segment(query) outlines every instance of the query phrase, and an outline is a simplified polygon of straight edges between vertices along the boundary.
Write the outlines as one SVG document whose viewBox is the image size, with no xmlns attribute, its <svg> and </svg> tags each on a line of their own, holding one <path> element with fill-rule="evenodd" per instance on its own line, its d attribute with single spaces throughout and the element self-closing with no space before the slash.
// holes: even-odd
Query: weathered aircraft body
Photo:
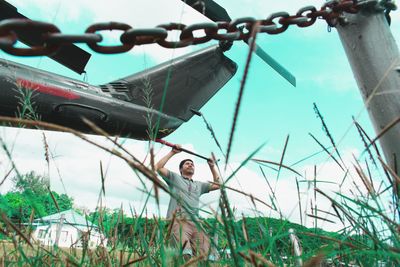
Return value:
<svg viewBox="0 0 400 267">
<path fill-rule="evenodd" d="M 0 60 L 0 115 L 36 119 L 68 127 L 87 133 L 94 133 L 92 128 L 83 122 L 82 118 L 86 118 L 111 135 L 139 139 L 148 139 L 150 129 L 158 129 L 157 136 L 161 138 L 176 130 L 181 124 L 189 120 L 235 73 L 237 68 L 236 64 L 225 56 L 218 46 L 213 46 L 181 57 L 141 72 L 109 83 L 97 86 L 27 66 L 4 60 Z M 153 127 L 158 123 L 159 127 Z"/>
</svg>

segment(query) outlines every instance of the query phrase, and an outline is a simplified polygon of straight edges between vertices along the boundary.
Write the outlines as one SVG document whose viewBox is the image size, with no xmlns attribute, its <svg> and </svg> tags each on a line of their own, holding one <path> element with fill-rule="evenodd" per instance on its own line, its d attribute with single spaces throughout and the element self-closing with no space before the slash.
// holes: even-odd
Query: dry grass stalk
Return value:
<svg viewBox="0 0 400 267">
<path fill-rule="evenodd" d="M 209 207 L 214 216 L 215 219 L 222 225 L 223 225 L 223 221 L 220 215 L 210 206 L 211 207 Z"/>
<path fill-rule="evenodd" d="M 355 165 L 353 165 L 356 171 L 363 183 L 367 190 L 370 195 L 375 196 L 376 194 L 376 192 L 373 186 L 370 181 L 365 174 L 362 169 L 358 161 L 355 159 L 357 166 Z M 358 188 L 357 186 L 356 188 Z"/>
<path fill-rule="evenodd" d="M 247 78 L 249 70 L 250 63 L 252 58 L 253 52 L 255 48 L 257 34 L 259 30 L 260 23 L 258 20 L 252 27 L 250 37 L 249 49 L 243 76 L 241 82 L 239 93 L 236 105 L 234 114 L 233 121 L 230 133 L 228 145 L 225 164 L 226 166 L 228 165 L 230 153 L 233 142 L 233 138 L 236 126 L 242 98 Z"/>
<path fill-rule="evenodd" d="M 130 261 L 127 263 L 121 266 L 126 267 L 127 267 L 136 263 L 138 263 L 148 258 L 148 256 L 143 256 L 141 257 L 140 257 L 131 261 Z"/>
<path fill-rule="evenodd" d="M 334 140 L 326 124 L 324 119 L 319 110 L 316 104 L 317 103 L 313 103 L 315 114 L 316 112 L 317 117 L 319 117 L 321 121 L 323 129 L 324 130 L 332 145 L 334 149 L 334 150 L 332 153 L 336 152 L 338 156 L 342 163 L 343 163 L 343 161 L 339 152 L 339 150 L 338 150 Z"/>
<path fill-rule="evenodd" d="M 248 256 L 242 252 L 238 252 L 238 256 L 239 255 L 245 260 L 251 264 L 253 264 L 252 259 Z"/>
<path fill-rule="evenodd" d="M 49 165 L 49 147 L 47 142 L 46 137 L 44 133 L 42 133 L 43 139 L 44 148 L 45 152 L 45 159 L 48 165 Z"/>
<path fill-rule="evenodd" d="M 337 214 L 332 213 L 324 210 L 319 209 L 316 211 L 321 212 L 322 212 L 322 213 L 336 217 L 337 217 Z"/>
<path fill-rule="evenodd" d="M 199 256 L 191 258 L 191 259 L 181 266 L 181 267 L 185 267 L 196 264 L 197 263 L 202 260 L 206 259 L 206 255 L 204 254 L 200 254 Z"/>
<path fill-rule="evenodd" d="M 280 171 L 283 163 L 284 157 L 286 153 L 288 143 L 289 139 L 289 135 L 287 135 L 287 137 L 285 141 L 284 147 L 282 153 L 281 158 L 279 164 L 278 173 L 277 175 L 279 179 L 279 177 Z M 301 176 L 301 175 L 297 173 L 297 174 Z"/>
<path fill-rule="evenodd" d="M 172 230 L 172 227 L 176 219 L 176 214 L 174 211 L 171 221 L 170 220 L 169 224 L 166 236 L 164 241 L 164 245 L 165 244 L 169 241 Z"/>
<path fill-rule="evenodd" d="M 219 204 L 222 216 L 223 225 L 227 236 L 228 245 L 232 255 L 234 262 L 234 264 L 238 266 L 239 264 L 239 260 L 237 256 L 237 252 L 235 251 L 235 247 L 236 243 L 234 243 L 236 239 L 236 232 L 233 225 L 234 220 L 233 215 L 231 212 L 225 189 L 221 186 L 221 192 Z"/>
<path fill-rule="evenodd" d="M 155 168 L 154 157 L 155 159 L 153 147 L 151 147 L 150 150 L 150 163 L 151 169 L 154 173 L 155 172 Z M 153 185 L 155 192 L 155 197 L 157 205 L 159 205 L 160 201 L 159 203 L 159 190 L 157 186 L 157 184 L 153 183 Z"/>
<path fill-rule="evenodd" d="M 155 239 L 157 227 L 160 227 L 158 223 L 157 224 L 157 220 L 154 216 L 154 221 L 156 225 L 153 228 L 153 229 L 150 239 L 149 243 L 149 247 L 153 246 L 153 243 Z"/>
<path fill-rule="evenodd" d="M 314 256 L 306 262 L 304 263 L 303 267 L 312 267 L 321 266 L 321 263 L 325 256 L 323 253 L 320 253 L 316 256 Z"/>
<path fill-rule="evenodd" d="M 386 170 L 391 174 L 393 180 L 391 181 L 393 186 L 397 186 L 398 189 L 400 186 L 400 177 L 396 174 L 394 170 L 387 165 L 382 159 L 383 158 L 379 157 L 378 158 L 382 165 L 385 169 Z"/>
<path fill-rule="evenodd" d="M 50 189 L 50 187 L 47 187 L 47 189 L 51 197 L 53 202 L 55 205 L 58 212 L 60 212 L 60 209 L 57 201 L 54 196 L 54 195 Z"/>
<path fill-rule="evenodd" d="M 281 168 L 282 167 L 288 170 L 289 170 L 298 175 L 301 177 L 303 177 L 303 175 L 302 175 L 298 172 L 292 168 L 286 165 L 282 164 L 282 162 L 278 163 L 272 161 L 259 159 L 251 159 L 254 161 L 259 162 L 266 163 L 274 165 L 279 166 L 279 171 Z M 283 160 L 283 159 L 284 158 L 280 159 Z"/>
<path fill-rule="evenodd" d="M 315 136 L 310 133 L 309 134 L 314 140 L 315 141 L 316 141 L 318 145 L 320 145 L 323 150 L 328 154 L 329 158 L 332 158 L 339 167 L 344 171 L 346 170 L 342 167 L 342 166 L 333 155 L 331 152 L 329 152 L 327 148 L 320 142 L 318 140 Z"/>
<path fill-rule="evenodd" d="M 337 223 L 333 221 L 325 218 L 323 218 L 319 216 L 311 214 L 307 214 L 307 216 L 308 216 L 315 219 L 321 220 L 335 224 Z"/>
<path fill-rule="evenodd" d="M 394 126 L 398 123 L 400 122 L 400 117 L 399 117 L 395 119 L 383 128 L 381 132 L 372 140 L 368 146 L 374 145 L 376 142 L 377 141 L 388 131 Z"/>
<path fill-rule="evenodd" d="M 103 195 L 104 197 L 105 195 L 105 178 L 103 170 L 102 161 L 100 161 L 100 170 L 101 186 L 101 191 Z"/>
<path fill-rule="evenodd" d="M 349 213 L 349 212 L 340 205 L 333 199 L 327 195 L 327 194 L 320 190 L 321 189 L 316 188 L 315 191 L 327 198 L 331 203 L 341 210 L 347 219 L 352 223 L 353 223 L 357 224 L 357 219 L 352 216 Z"/>
<path fill-rule="evenodd" d="M 297 177 L 295 177 L 296 184 L 297 194 L 298 199 L 299 211 L 300 220 L 300 224 L 303 225 L 303 219 L 302 208 L 301 201 L 300 192 L 299 183 Z"/>
<path fill-rule="evenodd" d="M 36 210 L 32 209 L 29 220 L 29 224 L 31 225 L 34 219 L 35 211 Z"/>
<path fill-rule="evenodd" d="M 247 244 L 248 242 L 249 244 L 249 237 L 246 224 L 246 220 L 244 215 L 242 215 L 242 228 L 244 236 L 244 238 Z M 250 254 L 251 263 L 255 266 L 257 266 L 257 265 L 254 255 L 252 255 Z M 249 250 L 250 252 L 250 249 Z"/>
<path fill-rule="evenodd" d="M 365 167 L 366 165 L 368 175 L 369 181 L 371 184 L 373 188 L 375 188 L 371 173 L 371 172 L 367 159 L 365 159 Z M 378 190 L 375 191 L 379 191 L 379 187 Z"/>
<path fill-rule="evenodd" d="M 125 149 L 126 148 L 119 143 L 118 144 L 118 139 L 117 135 L 114 139 L 111 138 L 109 134 L 95 124 L 89 120 L 85 118 L 82 118 L 83 122 L 87 124 L 93 131 L 99 135 L 104 137 L 109 141 L 115 145 L 120 149 L 131 157 L 134 161 L 142 163 L 136 158 L 136 157 L 127 150 Z"/>
<path fill-rule="evenodd" d="M 14 169 L 13 166 L 6 174 L 0 183 L 0 188 L 6 180 Z"/>
<path fill-rule="evenodd" d="M 333 199 L 319 189 L 315 189 L 316 191 L 325 197 L 340 209 L 348 220 L 352 223 L 353 227 L 357 226 L 358 229 L 363 231 L 363 233 L 371 238 L 376 244 L 380 243 L 379 239 L 368 229 L 366 225 L 359 223 L 359 214 L 357 214 L 355 210 L 354 210 L 348 206 L 347 205 L 344 207 L 340 205 Z M 351 212 L 356 213 L 357 216 L 352 216 Z M 358 204 L 362 206 L 363 203 L 359 201 Z M 366 206 L 370 211 L 372 207 L 368 206 Z"/>
<path fill-rule="evenodd" d="M 251 194 L 246 193 L 242 191 L 225 185 L 226 184 L 216 183 L 211 181 L 209 182 L 213 184 L 217 184 L 221 187 L 223 187 L 230 190 L 246 196 L 257 201 L 261 203 L 269 208 L 273 209 L 270 205 L 256 197 L 255 197 Z"/>
<path fill-rule="evenodd" d="M 364 136 L 370 141 L 368 142 L 372 142 L 372 141 L 369 137 L 365 131 L 357 121 L 356 121 L 354 117 L 353 118 L 353 122 L 355 125 L 361 138 L 365 148 L 368 153 L 370 157 L 370 160 L 373 162 L 374 166 L 377 166 L 376 162 L 368 145 L 364 137 Z M 377 151 L 377 148 L 374 144 L 374 146 Z"/>
<path fill-rule="evenodd" d="M 30 241 L 29 238 L 24 235 L 17 226 L 14 225 L 2 211 L 1 213 L 1 217 L 3 221 L 6 225 L 14 230 L 17 234 L 19 236 L 32 248 L 33 248 L 33 246 Z"/>
<path fill-rule="evenodd" d="M 359 247 L 351 243 L 338 240 L 334 238 L 329 237 L 316 234 L 308 232 L 299 232 L 299 234 L 314 237 L 325 240 L 331 241 L 336 243 L 342 246 L 347 246 L 354 249 L 361 249 L 361 247 Z"/>
<path fill-rule="evenodd" d="M 275 267 L 277 266 L 270 261 L 264 257 L 260 254 L 250 250 L 250 254 L 255 257 L 259 260 L 264 264 L 269 267 Z"/>
</svg>

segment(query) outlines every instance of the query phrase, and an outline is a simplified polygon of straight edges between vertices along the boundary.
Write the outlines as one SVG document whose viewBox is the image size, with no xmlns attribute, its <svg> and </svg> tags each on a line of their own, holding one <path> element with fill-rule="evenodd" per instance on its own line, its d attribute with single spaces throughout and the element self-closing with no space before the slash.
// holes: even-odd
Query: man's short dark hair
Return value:
<svg viewBox="0 0 400 267">
<path fill-rule="evenodd" d="M 189 159 L 185 159 L 181 161 L 179 165 L 179 170 L 181 170 L 181 168 L 182 168 L 186 161 L 190 161 L 190 162 L 194 163 L 193 160 Z"/>
</svg>

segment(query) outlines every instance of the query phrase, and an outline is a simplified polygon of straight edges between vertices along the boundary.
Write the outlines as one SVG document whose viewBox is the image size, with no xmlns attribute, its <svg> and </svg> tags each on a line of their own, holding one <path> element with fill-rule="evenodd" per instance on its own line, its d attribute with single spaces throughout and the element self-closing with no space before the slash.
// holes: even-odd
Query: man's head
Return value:
<svg viewBox="0 0 400 267">
<path fill-rule="evenodd" d="M 185 159 L 181 161 L 179 165 L 179 170 L 182 176 L 183 175 L 187 175 L 192 176 L 194 173 L 194 169 L 195 169 L 193 161 L 190 159 Z"/>
</svg>

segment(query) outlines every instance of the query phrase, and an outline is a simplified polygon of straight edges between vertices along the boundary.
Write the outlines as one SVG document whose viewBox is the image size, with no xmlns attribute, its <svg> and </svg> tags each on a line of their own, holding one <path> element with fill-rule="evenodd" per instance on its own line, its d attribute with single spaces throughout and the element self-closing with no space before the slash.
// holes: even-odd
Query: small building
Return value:
<svg viewBox="0 0 400 267">
<path fill-rule="evenodd" d="M 89 248 L 94 248 L 100 245 L 104 246 L 107 244 L 107 240 L 103 234 L 99 230 L 98 226 L 89 221 L 84 217 L 71 209 L 65 211 L 40 218 L 33 221 L 36 228 L 32 234 L 32 238 L 40 242 L 41 244 L 49 246 L 57 245 L 60 247 L 73 247 L 78 248 L 86 246 Z"/>
</svg>

